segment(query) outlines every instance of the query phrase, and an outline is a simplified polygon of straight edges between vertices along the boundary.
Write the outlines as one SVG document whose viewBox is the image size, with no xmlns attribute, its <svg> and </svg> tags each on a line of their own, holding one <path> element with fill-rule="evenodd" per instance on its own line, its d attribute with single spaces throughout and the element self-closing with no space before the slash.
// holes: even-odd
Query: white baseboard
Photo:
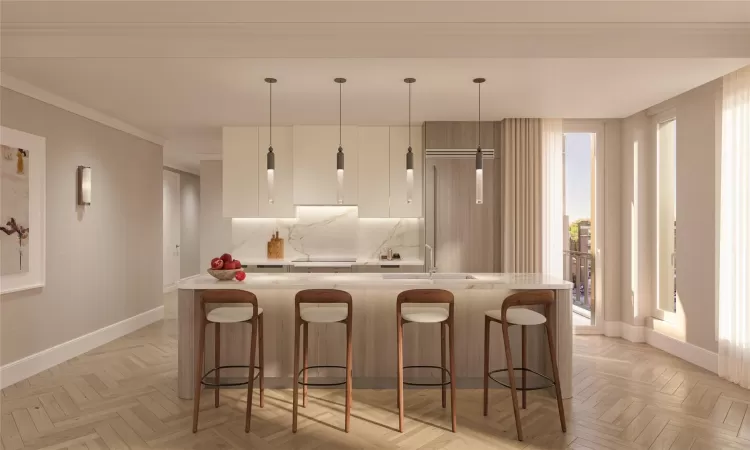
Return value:
<svg viewBox="0 0 750 450">
<path fill-rule="evenodd" d="M 0 367 L 0 389 L 9 386 L 86 352 L 162 319 L 164 315 L 164 305 L 153 309 L 58 345 Z"/>
<path fill-rule="evenodd" d="M 646 329 L 646 341 L 649 345 L 662 350 L 679 358 L 703 368 L 714 373 L 718 373 L 718 354 L 686 342 L 680 341 L 651 329 Z"/>
<path fill-rule="evenodd" d="M 718 354 L 699 347 L 689 343 L 678 340 L 647 327 L 643 326 L 635 326 L 623 322 L 613 321 L 605 321 L 604 326 L 604 335 L 610 337 L 620 337 L 631 342 L 642 343 L 646 343 L 652 346 L 693 364 L 715 373 L 718 373 Z"/>
</svg>

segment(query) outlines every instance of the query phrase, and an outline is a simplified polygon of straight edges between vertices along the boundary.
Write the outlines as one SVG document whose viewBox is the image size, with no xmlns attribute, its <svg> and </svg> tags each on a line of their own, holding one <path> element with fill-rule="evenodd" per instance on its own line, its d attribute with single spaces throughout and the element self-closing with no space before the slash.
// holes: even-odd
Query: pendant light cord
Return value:
<svg viewBox="0 0 750 450">
<path fill-rule="evenodd" d="M 409 139 L 409 148 L 411 148 L 411 99 L 412 94 L 411 83 L 408 84 L 409 96 L 409 104 L 408 108 L 409 112 L 408 123 L 409 129 L 408 127 Z"/>
<path fill-rule="evenodd" d="M 269 148 L 272 148 L 272 87 L 273 83 L 269 83 Z"/>
<path fill-rule="evenodd" d="M 478 148 L 481 148 L 481 83 L 478 83 L 478 98 L 479 96 L 478 103 Z"/>
<path fill-rule="evenodd" d="M 343 146 L 342 145 L 342 94 L 342 83 L 339 83 L 340 91 L 339 114 L 340 122 L 340 140 L 339 147 Z"/>
</svg>

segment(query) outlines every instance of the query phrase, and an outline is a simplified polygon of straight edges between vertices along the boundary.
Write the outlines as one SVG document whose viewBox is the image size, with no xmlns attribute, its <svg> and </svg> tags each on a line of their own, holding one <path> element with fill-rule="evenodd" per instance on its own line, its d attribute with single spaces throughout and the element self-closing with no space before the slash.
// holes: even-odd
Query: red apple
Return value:
<svg viewBox="0 0 750 450">
<path fill-rule="evenodd" d="M 225 262 L 223 268 L 225 270 L 233 270 L 236 268 L 234 262 L 232 261 L 228 261 L 230 262 Z"/>
<path fill-rule="evenodd" d="M 242 265 L 240 261 L 238 260 L 233 260 L 234 266 L 235 264 L 235 269 L 242 269 Z"/>
<path fill-rule="evenodd" d="M 231 254 L 225 253 L 219 258 L 221 259 L 226 263 L 233 261 Z"/>
<path fill-rule="evenodd" d="M 239 271 L 235 273 L 235 277 L 237 281 L 243 281 L 246 277 L 246 275 L 244 271 Z"/>
<path fill-rule="evenodd" d="M 224 266 L 224 261 L 220 258 L 213 258 L 211 261 L 211 268 L 215 270 L 221 270 Z"/>
</svg>

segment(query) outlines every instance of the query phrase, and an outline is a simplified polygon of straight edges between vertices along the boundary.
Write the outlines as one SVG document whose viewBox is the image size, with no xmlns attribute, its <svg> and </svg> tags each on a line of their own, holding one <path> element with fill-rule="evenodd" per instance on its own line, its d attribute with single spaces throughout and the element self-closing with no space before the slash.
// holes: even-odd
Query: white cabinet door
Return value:
<svg viewBox="0 0 750 450">
<path fill-rule="evenodd" d="M 295 205 L 337 205 L 336 155 L 339 144 L 339 126 L 293 126 L 293 133 L 294 150 L 293 155 L 293 197 Z M 344 193 L 343 204 L 350 205 L 356 205 L 358 200 L 358 191 L 357 174 L 358 170 L 357 133 L 357 126 L 347 126 L 342 129 L 342 144 L 345 156 L 344 185 Z"/>
<path fill-rule="evenodd" d="M 223 178 L 222 182 L 223 192 L 223 217 L 240 218 L 258 217 L 258 127 L 223 127 Z"/>
<path fill-rule="evenodd" d="M 359 166 L 358 181 L 359 187 L 358 194 L 359 217 L 380 218 L 389 217 L 389 209 L 390 173 L 389 127 L 358 127 L 358 153 Z"/>
<path fill-rule="evenodd" d="M 273 176 L 273 203 L 270 203 L 267 164 L 267 156 L 269 144 L 269 127 L 258 127 L 259 136 L 258 161 L 258 175 L 259 179 L 258 192 L 258 216 L 273 218 L 296 218 L 293 196 L 293 127 L 288 127 L 273 127 L 272 141 L 275 155 L 275 168 Z"/>
<path fill-rule="evenodd" d="M 411 128 L 411 143 L 414 156 L 414 178 L 413 199 L 411 203 L 407 203 L 406 160 L 406 155 L 409 144 L 409 127 L 390 127 L 390 217 L 405 218 L 418 218 L 423 216 L 422 196 L 423 162 L 422 128 L 417 126 Z"/>
</svg>

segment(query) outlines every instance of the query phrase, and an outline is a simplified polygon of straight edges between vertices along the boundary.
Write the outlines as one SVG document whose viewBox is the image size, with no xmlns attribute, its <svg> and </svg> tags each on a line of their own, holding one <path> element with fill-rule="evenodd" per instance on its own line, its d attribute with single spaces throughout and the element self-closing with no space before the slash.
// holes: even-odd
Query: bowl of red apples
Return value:
<svg viewBox="0 0 750 450">
<path fill-rule="evenodd" d="M 215 278 L 222 281 L 229 281 L 234 279 L 241 281 L 245 279 L 245 275 L 240 261 L 233 259 L 231 254 L 226 253 L 221 256 L 211 260 L 211 268 L 208 269 L 208 273 Z"/>
</svg>

